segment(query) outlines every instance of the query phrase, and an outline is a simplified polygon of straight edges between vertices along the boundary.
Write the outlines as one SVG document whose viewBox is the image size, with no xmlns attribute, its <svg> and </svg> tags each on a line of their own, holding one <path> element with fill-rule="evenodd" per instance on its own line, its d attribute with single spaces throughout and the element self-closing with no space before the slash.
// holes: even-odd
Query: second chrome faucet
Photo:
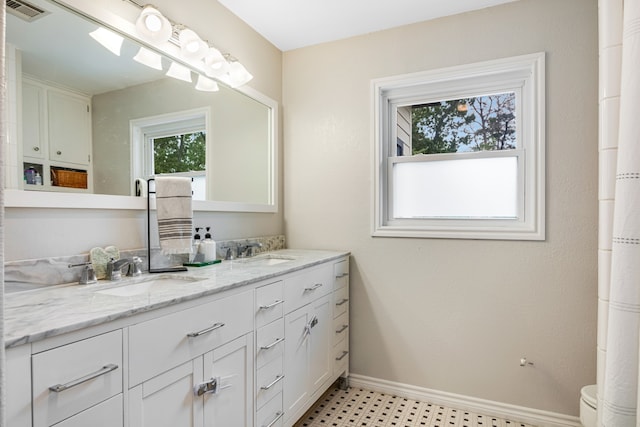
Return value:
<svg viewBox="0 0 640 427">
<path fill-rule="evenodd" d="M 137 276 L 141 275 L 142 271 L 141 272 L 142 261 L 140 257 L 133 256 L 135 257 L 116 260 L 112 258 L 107 264 L 107 269 L 106 273 L 107 279 L 113 281 L 120 280 L 122 277 L 122 270 L 127 266 L 126 276 Z"/>
</svg>

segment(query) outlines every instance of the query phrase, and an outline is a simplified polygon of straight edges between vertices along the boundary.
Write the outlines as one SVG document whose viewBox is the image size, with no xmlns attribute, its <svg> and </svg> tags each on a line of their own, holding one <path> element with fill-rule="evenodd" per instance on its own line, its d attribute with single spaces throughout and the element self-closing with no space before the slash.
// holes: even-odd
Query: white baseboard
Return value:
<svg viewBox="0 0 640 427">
<path fill-rule="evenodd" d="M 393 395 L 471 411 L 486 415 L 492 415 L 541 427 L 582 427 L 578 417 L 571 416 L 487 400 L 435 390 L 354 374 L 350 374 L 349 379 L 350 386 L 384 393 Z"/>
</svg>

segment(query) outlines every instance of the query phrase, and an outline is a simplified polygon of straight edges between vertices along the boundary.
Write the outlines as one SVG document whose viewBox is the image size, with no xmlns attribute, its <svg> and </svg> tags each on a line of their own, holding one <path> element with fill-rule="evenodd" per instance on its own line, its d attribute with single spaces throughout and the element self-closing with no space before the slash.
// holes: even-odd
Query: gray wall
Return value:
<svg viewBox="0 0 640 427">
<path fill-rule="evenodd" d="M 523 0 L 496 7 L 284 53 L 283 101 L 285 150 L 285 223 L 289 247 L 336 248 L 352 250 L 351 337 L 352 373 L 433 389 L 577 416 L 580 386 L 595 382 L 597 197 L 597 0 Z M 530 53 L 546 51 L 547 237 L 545 242 L 378 238 L 370 237 L 372 185 L 372 112 L 370 79 Z M 535 367 L 521 368 L 518 363 L 523 355 L 535 363 Z"/>
</svg>

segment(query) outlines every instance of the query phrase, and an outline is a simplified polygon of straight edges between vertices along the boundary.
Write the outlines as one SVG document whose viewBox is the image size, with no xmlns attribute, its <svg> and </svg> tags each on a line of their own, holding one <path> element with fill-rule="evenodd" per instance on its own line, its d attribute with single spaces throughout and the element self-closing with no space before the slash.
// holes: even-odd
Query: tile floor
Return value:
<svg viewBox="0 0 640 427">
<path fill-rule="evenodd" d="M 419 426 L 436 427 L 535 427 L 530 425 L 487 415 L 394 396 L 358 388 L 350 388 L 345 391 L 332 387 L 294 427 L 357 427 L 415 427 Z"/>
</svg>

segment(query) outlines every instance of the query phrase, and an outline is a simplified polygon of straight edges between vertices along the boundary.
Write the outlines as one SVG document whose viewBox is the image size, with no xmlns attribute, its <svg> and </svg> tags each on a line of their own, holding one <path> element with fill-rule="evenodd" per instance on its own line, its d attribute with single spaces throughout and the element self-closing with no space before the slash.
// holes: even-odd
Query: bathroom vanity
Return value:
<svg viewBox="0 0 640 427">
<path fill-rule="evenodd" d="M 13 427 L 148 426 L 185 426 L 257 427 L 292 426 L 339 377 L 347 378 L 349 371 L 349 269 L 348 252 L 282 250 L 247 259 L 231 261 L 178 274 L 149 275 L 116 283 L 100 283 L 96 285 L 64 285 L 10 294 L 5 297 L 8 423 Z"/>
</svg>

